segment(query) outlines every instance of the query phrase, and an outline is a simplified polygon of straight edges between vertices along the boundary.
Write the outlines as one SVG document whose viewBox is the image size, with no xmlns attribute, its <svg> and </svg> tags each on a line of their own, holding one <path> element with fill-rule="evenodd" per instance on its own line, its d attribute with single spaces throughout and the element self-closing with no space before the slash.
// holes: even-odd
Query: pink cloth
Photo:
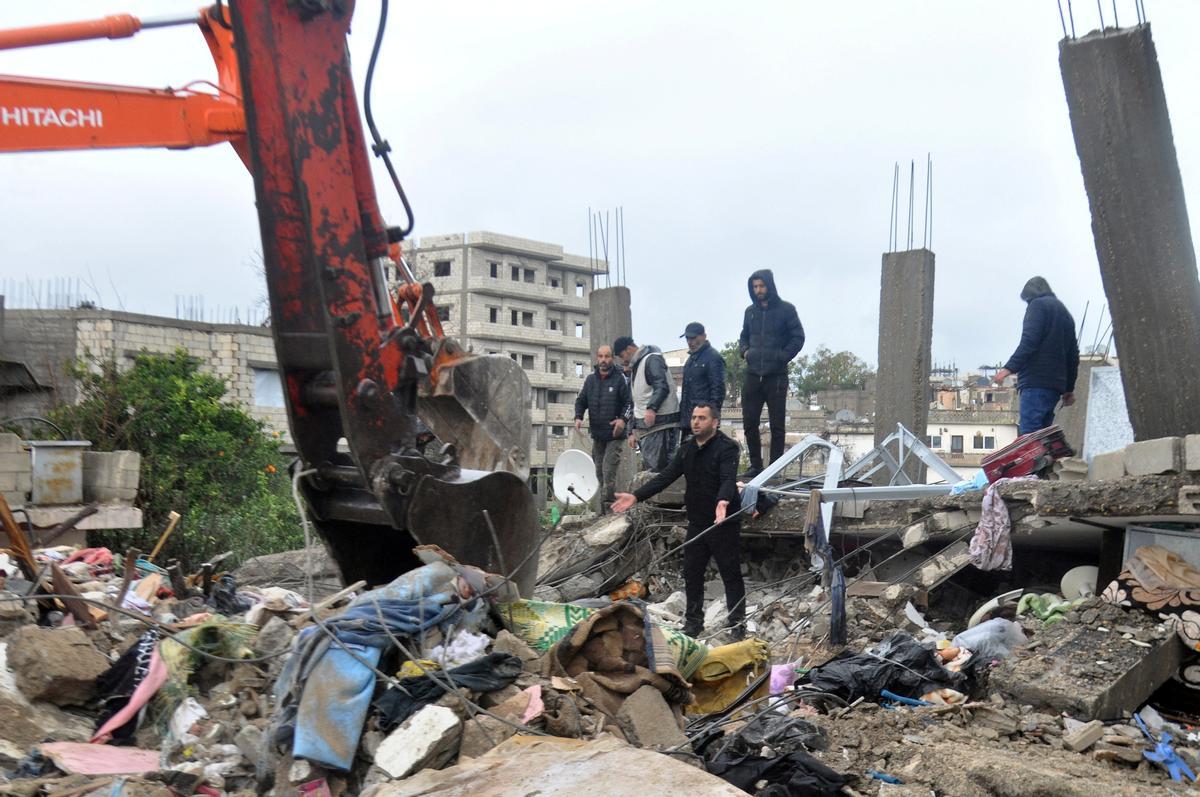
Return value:
<svg viewBox="0 0 1200 797">
<path fill-rule="evenodd" d="M 149 701 L 153 697 L 166 681 L 168 676 L 167 668 L 160 655 L 157 645 L 150 659 L 149 672 L 138 685 L 126 706 L 121 709 L 98 730 L 89 741 L 94 744 L 105 744 L 111 737 L 113 732 L 134 717 Z"/>
<path fill-rule="evenodd" d="M 970 563 L 981 570 L 1012 570 L 1012 551 L 1010 535 L 1011 523 L 1007 507 L 997 488 L 1005 482 L 1036 479 L 1036 476 L 1025 476 L 998 480 L 987 487 L 983 498 L 981 519 L 969 544 Z"/>
</svg>

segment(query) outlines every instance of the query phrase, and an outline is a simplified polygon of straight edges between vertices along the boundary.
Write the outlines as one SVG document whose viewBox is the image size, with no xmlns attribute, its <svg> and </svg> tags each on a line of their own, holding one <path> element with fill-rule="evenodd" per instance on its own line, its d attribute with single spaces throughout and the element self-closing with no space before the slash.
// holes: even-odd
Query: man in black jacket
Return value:
<svg viewBox="0 0 1200 797">
<path fill-rule="evenodd" d="M 1021 293 L 1021 299 L 1027 303 L 1019 345 L 1002 369 L 993 378 L 998 384 L 1013 373 L 1017 373 L 1020 409 L 1019 420 L 1019 435 L 1025 435 L 1052 425 L 1059 400 L 1067 407 L 1075 402 L 1074 391 L 1078 370 L 1079 354 L 1073 318 L 1063 303 L 1057 298 L 1044 278 L 1036 275 L 1026 283 Z"/>
<path fill-rule="evenodd" d="M 682 387 L 680 397 L 680 425 L 689 435 L 692 409 L 696 402 L 704 401 L 721 410 L 726 395 L 725 378 L 725 364 L 722 357 L 707 340 L 705 327 L 696 321 L 686 325 L 683 336 L 686 339 L 689 355 L 683 367 Z"/>
<path fill-rule="evenodd" d="M 575 403 L 575 430 L 580 432 L 585 411 L 588 416 L 589 433 L 592 440 L 592 455 L 599 484 L 599 513 L 603 514 L 606 505 L 613 502 L 617 470 L 619 465 L 621 441 L 625 438 L 627 425 L 632 415 L 632 404 L 629 386 L 620 370 L 614 367 L 612 349 L 604 344 L 597 349 L 595 369 L 586 379 Z"/>
<path fill-rule="evenodd" d="M 692 437 L 682 443 L 667 467 L 633 493 L 618 493 L 612 509 L 620 513 L 667 488 L 681 475 L 685 476 L 686 487 L 684 500 L 688 524 L 684 555 L 684 572 L 686 599 L 684 634 L 694 637 L 702 633 L 704 613 L 704 575 L 710 557 L 714 559 L 724 586 L 729 625 L 735 638 L 744 636 L 745 592 L 740 563 L 740 522 L 736 517 L 726 520 L 727 516 L 734 515 L 739 498 L 736 479 L 740 451 L 738 445 L 719 430 L 720 411 L 710 403 L 698 401 L 694 406 L 691 424 Z M 700 536 L 715 523 L 719 526 Z"/>
<path fill-rule="evenodd" d="M 788 365 L 804 347 L 805 335 L 795 307 L 778 296 L 771 269 L 762 269 L 752 273 L 747 282 L 752 304 L 746 309 L 738 348 L 746 364 L 746 376 L 742 395 L 743 423 L 751 469 L 750 478 L 763 469 L 759 426 L 763 405 L 766 404 L 771 435 L 770 462 L 782 456 L 785 444 L 786 402 L 788 387 Z"/>
</svg>

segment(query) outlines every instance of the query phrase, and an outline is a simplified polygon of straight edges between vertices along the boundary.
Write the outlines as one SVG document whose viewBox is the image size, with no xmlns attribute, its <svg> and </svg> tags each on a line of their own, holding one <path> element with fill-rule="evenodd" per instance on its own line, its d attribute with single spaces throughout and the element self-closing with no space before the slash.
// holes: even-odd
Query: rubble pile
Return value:
<svg viewBox="0 0 1200 797">
<path fill-rule="evenodd" d="M 327 557 L 299 552 L 254 561 L 230 573 L 212 561 L 190 576 L 100 549 L 35 550 L 36 580 L 6 557 L 0 603 L 0 797 L 199 794 L 364 795 L 579 793 L 601 778 L 613 795 L 657 788 L 665 793 L 797 795 L 1075 795 L 1100 788 L 1112 795 L 1197 794 L 1189 774 L 1200 770 L 1200 737 L 1187 726 L 1190 715 L 1152 708 L 1153 695 L 1186 661 L 1181 625 L 1153 613 L 1093 597 L 1008 592 L 966 621 L 931 616 L 925 587 L 909 583 L 859 582 L 844 599 L 848 644 L 829 645 L 830 592 L 818 573 L 793 556 L 748 562 L 747 640 L 728 639 L 720 579 L 706 583 L 706 630 L 697 640 L 681 634 L 683 598 L 677 551 L 683 535 L 668 513 L 645 512 L 629 517 L 580 518 L 548 535 L 541 551 L 541 579 L 533 595 L 521 597 L 508 579 L 461 564 L 433 545 L 416 549 L 423 565 L 376 589 L 336 584 Z"/>
</svg>

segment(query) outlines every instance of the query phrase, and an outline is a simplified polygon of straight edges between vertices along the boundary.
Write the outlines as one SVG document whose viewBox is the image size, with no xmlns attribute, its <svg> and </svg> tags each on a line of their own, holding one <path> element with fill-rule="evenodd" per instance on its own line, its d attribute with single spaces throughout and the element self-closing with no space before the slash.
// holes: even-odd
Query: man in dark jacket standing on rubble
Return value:
<svg viewBox="0 0 1200 797">
<path fill-rule="evenodd" d="M 614 366 L 611 347 L 604 345 L 597 349 L 595 369 L 586 379 L 575 403 L 575 430 L 580 432 L 585 411 L 588 416 L 589 433 L 592 440 L 592 455 L 599 484 L 600 515 L 613 499 L 621 445 L 626 435 L 626 427 L 632 415 L 632 404 L 629 386 L 620 370 Z"/>
<path fill-rule="evenodd" d="M 993 378 L 998 384 L 1013 373 L 1017 374 L 1020 410 L 1019 415 L 1019 435 L 1025 435 L 1052 425 L 1059 400 L 1066 407 L 1075 403 L 1074 390 L 1078 372 L 1079 354 L 1073 318 L 1063 303 L 1057 298 L 1044 278 L 1036 275 L 1026 283 L 1021 293 L 1021 299 L 1027 303 L 1020 344 L 1004 366 Z"/>
<path fill-rule="evenodd" d="M 771 438 L 770 462 L 782 456 L 785 444 L 786 402 L 788 390 L 788 365 L 804 347 L 805 335 L 795 307 L 778 296 L 771 269 L 762 269 L 752 273 L 747 282 L 752 303 L 745 311 L 743 325 L 739 340 L 739 351 L 746 364 L 745 384 L 742 392 L 743 423 L 751 470 L 750 477 L 761 471 L 763 467 L 759 426 L 764 403 L 767 408 Z"/>
<path fill-rule="evenodd" d="M 689 355 L 683 367 L 682 382 L 680 397 L 680 426 L 685 430 L 684 435 L 689 435 L 692 409 L 697 402 L 707 402 L 721 410 L 726 395 L 724 359 L 707 340 L 705 327 L 698 322 L 688 323 L 682 336 L 686 339 Z"/>
<path fill-rule="evenodd" d="M 639 348 L 631 336 L 620 336 L 613 344 L 613 353 L 630 366 L 629 381 L 633 405 L 634 435 L 630 437 L 630 447 L 636 442 L 641 448 L 644 469 L 659 472 L 668 464 L 678 442 L 679 405 L 674 384 L 661 351 L 657 346 L 648 345 Z"/>
<path fill-rule="evenodd" d="M 704 578 L 709 558 L 714 559 L 724 586 L 729 626 L 736 640 L 744 636 L 745 592 L 740 560 L 740 523 L 736 516 L 739 497 L 736 480 L 740 446 L 719 430 L 720 410 L 710 403 L 699 401 L 695 404 L 691 420 L 692 437 L 683 442 L 667 467 L 633 493 L 618 493 L 612 510 L 622 512 L 664 490 L 682 475 L 686 483 L 684 501 L 688 523 L 684 553 L 684 572 L 686 603 L 684 634 L 697 637 L 703 629 L 704 611 Z"/>
</svg>

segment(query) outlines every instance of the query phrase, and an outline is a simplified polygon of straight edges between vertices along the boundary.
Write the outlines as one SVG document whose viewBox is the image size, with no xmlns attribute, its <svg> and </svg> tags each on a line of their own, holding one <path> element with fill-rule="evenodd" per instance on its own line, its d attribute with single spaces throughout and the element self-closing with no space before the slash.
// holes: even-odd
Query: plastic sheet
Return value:
<svg viewBox="0 0 1200 797">
<path fill-rule="evenodd" d="M 809 671 L 806 678 L 816 689 L 833 693 L 848 701 L 861 697 L 871 700 L 878 699 L 881 691 L 885 689 L 900 695 L 917 697 L 935 689 L 947 687 L 962 691 L 967 676 L 947 670 L 934 650 L 924 646 L 907 633 L 895 632 L 881 643 L 877 649 L 858 654 L 844 653 L 825 664 Z"/>
</svg>

